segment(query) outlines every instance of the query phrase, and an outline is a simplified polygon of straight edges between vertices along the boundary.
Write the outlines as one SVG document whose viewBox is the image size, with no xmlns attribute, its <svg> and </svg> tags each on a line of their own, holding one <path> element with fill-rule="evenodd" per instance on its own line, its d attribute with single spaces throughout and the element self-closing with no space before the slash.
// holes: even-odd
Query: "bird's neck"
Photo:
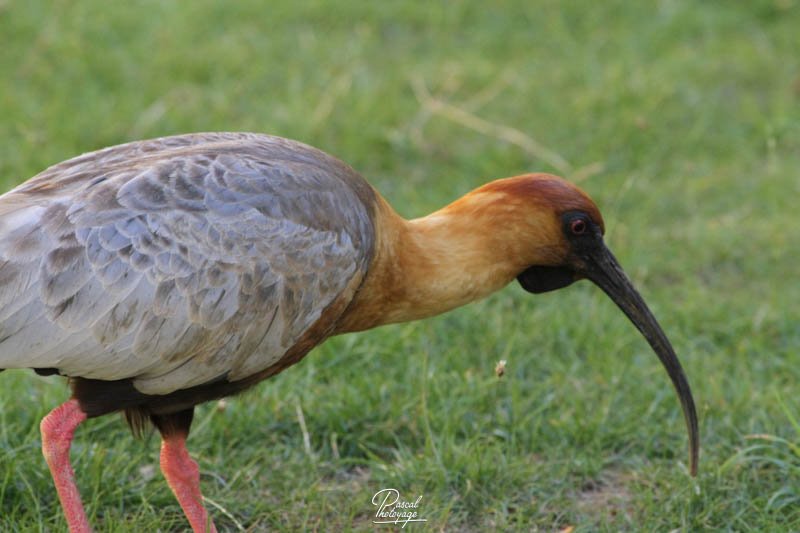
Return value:
<svg viewBox="0 0 800 533">
<path fill-rule="evenodd" d="M 379 199 L 374 256 L 364 282 L 336 328 L 336 333 L 364 330 L 380 325 L 414 320 L 439 314 L 483 297 L 507 285 L 524 269 L 523 261 L 505 241 L 502 228 L 492 227 L 497 221 L 483 219 L 485 210 L 472 209 L 461 200 L 423 218 L 407 220 L 399 216 L 383 199 Z"/>
</svg>

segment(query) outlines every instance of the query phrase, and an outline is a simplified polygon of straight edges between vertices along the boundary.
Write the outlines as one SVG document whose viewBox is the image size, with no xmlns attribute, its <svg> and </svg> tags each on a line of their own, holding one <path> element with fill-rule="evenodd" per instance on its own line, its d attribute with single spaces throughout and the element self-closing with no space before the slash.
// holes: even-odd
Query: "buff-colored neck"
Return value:
<svg viewBox="0 0 800 533">
<path fill-rule="evenodd" d="M 509 212 L 515 208 L 505 203 L 489 206 L 497 198 L 483 193 L 479 196 L 469 195 L 428 216 L 412 220 L 404 220 L 381 198 L 378 203 L 375 256 L 362 286 L 336 329 L 336 333 L 362 330 L 384 324 L 408 321 L 436 315 L 486 296 L 510 283 L 531 261 L 530 254 L 521 249 L 525 242 L 508 224 Z"/>
</svg>

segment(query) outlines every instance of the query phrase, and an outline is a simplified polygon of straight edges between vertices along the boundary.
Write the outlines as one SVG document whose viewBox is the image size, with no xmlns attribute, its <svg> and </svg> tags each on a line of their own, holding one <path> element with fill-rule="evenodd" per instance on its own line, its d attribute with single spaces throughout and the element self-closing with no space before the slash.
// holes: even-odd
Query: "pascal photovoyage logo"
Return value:
<svg viewBox="0 0 800 533">
<path fill-rule="evenodd" d="M 419 511 L 420 503 L 423 497 L 421 494 L 415 500 L 406 500 L 402 499 L 399 491 L 393 488 L 379 490 L 372 498 L 372 502 L 377 508 L 373 522 L 375 524 L 388 524 L 397 525 L 402 524 L 401 529 L 411 522 L 427 522 L 427 519 L 419 518 Z"/>
</svg>

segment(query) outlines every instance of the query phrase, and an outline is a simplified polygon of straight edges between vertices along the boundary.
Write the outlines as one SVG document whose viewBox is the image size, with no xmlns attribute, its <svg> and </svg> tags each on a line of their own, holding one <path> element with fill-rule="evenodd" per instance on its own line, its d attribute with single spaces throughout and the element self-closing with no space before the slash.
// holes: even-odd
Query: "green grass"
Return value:
<svg viewBox="0 0 800 533">
<path fill-rule="evenodd" d="M 251 130 L 298 138 L 340 157 L 360 171 L 406 216 L 420 216 L 491 179 L 536 170 L 558 172 L 580 183 L 598 202 L 608 224 L 607 242 L 627 268 L 672 340 L 693 385 L 701 419 L 702 451 L 699 477 L 689 478 L 683 417 L 665 373 L 641 337 L 599 290 L 587 283 L 535 298 L 512 285 L 489 299 L 437 318 L 333 339 L 291 369 L 236 399 L 199 408 L 189 447 L 202 466 L 204 492 L 221 530 L 373 530 L 373 493 L 394 486 L 408 498 L 423 495 L 419 511 L 429 529 L 450 531 L 669 530 L 797 531 L 800 527 L 800 304 L 800 44 L 800 3 L 794 0 L 621 2 L 366 2 L 360 3 L 288 2 L 94 2 L 0 2 L 0 178 L 4 190 L 67 157 L 118 142 L 190 131 Z M 157 469 L 157 437 L 135 441 L 117 416 L 88 421 L 77 433 L 72 456 L 90 519 L 99 531 L 183 531 L 187 524 Z M 0 374 L 0 531 L 60 531 L 66 526 L 39 448 L 38 420 L 69 394 L 63 381 L 11 370 Z M 508 359 L 507 376 L 497 380 L 492 369 L 499 359 Z M 451 107 L 432 108 L 423 89 Z M 299 411 L 310 440 L 306 450 Z"/>
</svg>

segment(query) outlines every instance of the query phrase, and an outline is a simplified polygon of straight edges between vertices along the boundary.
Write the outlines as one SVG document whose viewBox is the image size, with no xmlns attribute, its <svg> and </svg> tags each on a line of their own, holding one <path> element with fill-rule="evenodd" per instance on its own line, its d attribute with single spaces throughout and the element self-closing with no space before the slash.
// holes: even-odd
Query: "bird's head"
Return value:
<svg viewBox="0 0 800 533">
<path fill-rule="evenodd" d="M 495 181 L 476 191 L 478 196 L 491 195 L 494 207 L 491 211 L 501 218 L 495 220 L 495 231 L 506 234 L 501 240 L 509 241 L 508 231 L 514 232 L 515 252 L 520 261 L 516 278 L 524 289 L 532 293 L 542 293 L 565 287 L 581 279 L 588 279 L 603 290 L 616 304 L 644 336 L 663 364 L 677 391 L 684 413 L 689 434 L 691 473 L 696 474 L 699 443 L 697 417 L 690 388 L 681 366 L 669 341 L 653 315 L 636 289 L 604 242 L 604 223 L 598 208 L 588 195 L 572 184 L 555 176 L 544 174 L 532 174 Z"/>
</svg>

